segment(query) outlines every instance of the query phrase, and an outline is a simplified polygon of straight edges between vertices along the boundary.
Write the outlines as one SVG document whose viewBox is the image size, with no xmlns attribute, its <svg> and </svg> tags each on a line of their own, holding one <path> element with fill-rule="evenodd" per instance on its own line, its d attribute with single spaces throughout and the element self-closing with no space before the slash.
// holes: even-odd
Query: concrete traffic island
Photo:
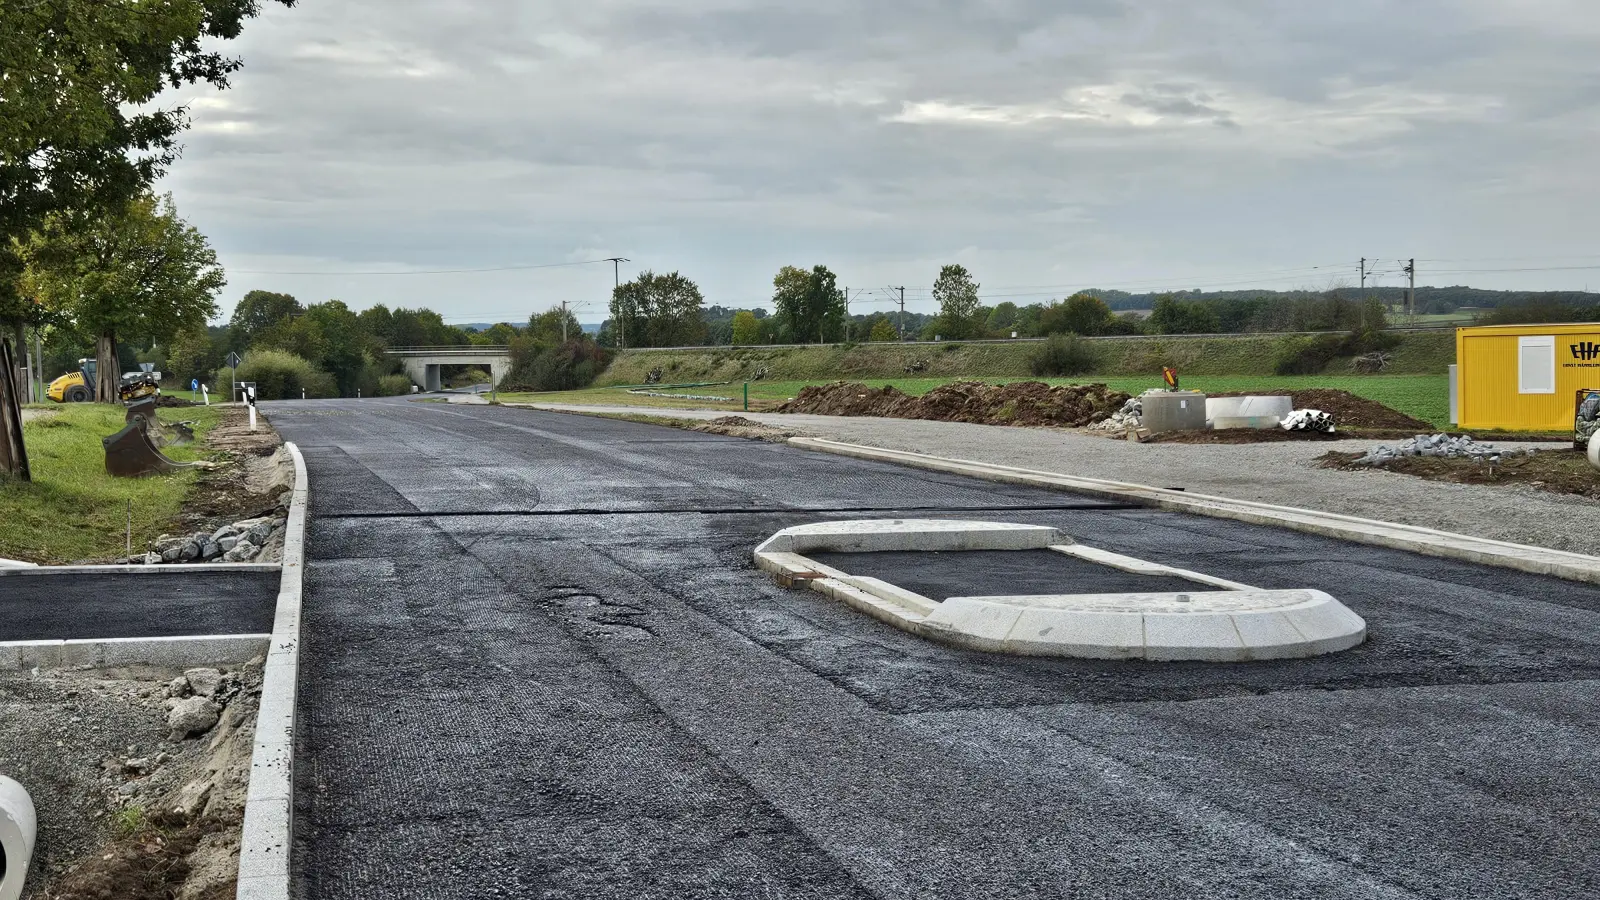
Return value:
<svg viewBox="0 0 1600 900">
<path fill-rule="evenodd" d="M 1025 655 L 1110 659 L 1179 660 L 1226 662 L 1311 657 L 1349 649 L 1366 639 L 1366 622 L 1330 595 L 1314 589 L 1267 590 L 1079 544 L 1056 528 L 995 522 L 897 519 L 818 523 L 783 529 L 755 549 L 755 563 L 787 586 L 801 583 L 892 625 L 933 640 L 977 650 Z M 1195 584 L 1195 590 L 1157 589 L 1108 592 L 959 596 L 936 600 L 883 578 L 849 572 L 813 558 L 840 554 L 975 553 L 984 551 L 1049 551 L 1129 576 L 1135 586 L 1142 575 L 1170 589 L 1174 579 Z"/>
</svg>

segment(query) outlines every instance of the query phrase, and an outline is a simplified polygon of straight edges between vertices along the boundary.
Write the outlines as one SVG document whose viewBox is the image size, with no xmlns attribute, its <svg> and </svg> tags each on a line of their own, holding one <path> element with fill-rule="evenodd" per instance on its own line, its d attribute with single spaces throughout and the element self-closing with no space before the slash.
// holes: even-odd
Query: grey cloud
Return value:
<svg viewBox="0 0 1600 900">
<path fill-rule="evenodd" d="M 170 180 L 179 202 L 236 269 L 443 267 L 564 260 L 578 247 L 600 247 L 699 278 L 712 302 L 758 300 L 783 262 L 831 262 L 848 283 L 920 283 L 959 250 L 985 284 L 1091 283 L 1250 271 L 1373 254 L 1381 244 L 1407 256 L 1587 252 L 1594 234 L 1564 226 L 1600 200 L 1600 188 L 1579 162 L 1596 125 L 1600 87 L 1589 63 L 1600 44 L 1600 11 L 1579 3 L 1559 31 L 1485 0 L 1287 4 L 1265 0 L 1100 0 L 1092 3 L 824 0 L 804 6 L 737 0 L 429 3 L 418 0 L 351 0 L 270 10 L 235 47 L 246 62 L 231 91 L 195 109 L 197 129 Z M 404 297 L 518 311 L 559 290 L 597 291 L 609 281 L 560 271 L 511 279 L 296 279 L 307 292 L 337 293 L 356 305 Z M 229 299 L 273 279 L 236 276 Z M 1575 170 L 1564 190 L 1549 174 Z"/>
</svg>

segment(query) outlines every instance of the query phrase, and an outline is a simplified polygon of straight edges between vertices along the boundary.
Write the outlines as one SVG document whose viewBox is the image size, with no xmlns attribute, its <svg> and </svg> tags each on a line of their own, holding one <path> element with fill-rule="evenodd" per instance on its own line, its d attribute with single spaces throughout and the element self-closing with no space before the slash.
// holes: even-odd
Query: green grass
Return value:
<svg viewBox="0 0 1600 900">
<path fill-rule="evenodd" d="M 645 383 L 650 371 L 659 369 L 662 383 L 750 380 L 763 368 L 769 381 L 899 379 L 909 366 L 919 366 L 922 377 L 1017 378 L 1031 375 L 1030 359 L 1040 345 L 1032 342 L 968 343 L 952 342 L 941 345 L 865 344 L 786 348 L 736 347 L 689 351 L 631 350 L 620 353 L 596 383 L 604 387 Z M 1272 375 L 1287 338 L 1279 335 L 1259 334 L 1212 338 L 1178 336 L 1092 339 L 1088 343 L 1096 358 L 1094 371 L 1110 376 L 1158 375 L 1163 365 L 1173 365 L 1185 376 Z M 1442 375 L 1455 358 L 1454 332 L 1402 333 L 1386 375 Z M 1334 377 L 1349 374 L 1349 359 L 1335 359 L 1324 371 Z"/>
<path fill-rule="evenodd" d="M 1443 427 L 1448 426 L 1448 379 L 1445 375 L 1305 376 L 1194 375 L 1181 377 L 1185 388 L 1211 393 L 1243 391 L 1280 392 L 1312 388 L 1342 389 Z M 742 383 L 687 389 L 676 393 L 728 397 L 732 402 L 724 403 L 640 396 L 613 388 L 593 388 L 579 391 L 499 395 L 502 402 L 538 402 L 668 409 L 679 408 L 743 410 Z M 982 378 L 977 380 L 999 383 L 1027 380 L 1041 380 L 1054 385 L 1098 383 L 1132 394 L 1162 386 L 1159 377 L 1127 376 L 1089 376 L 1073 378 Z M 807 384 L 821 384 L 836 379 L 750 382 L 750 409 L 767 409 L 797 395 Z M 910 378 L 858 379 L 871 387 L 891 385 L 908 394 L 919 395 L 957 378 Z"/>
<path fill-rule="evenodd" d="M 49 412 L 24 424 L 24 436 L 34 480 L 25 482 L 0 476 L 0 557 L 50 564 L 112 558 L 124 555 L 128 505 L 132 504 L 133 545 L 137 550 L 172 526 L 198 473 L 192 471 L 137 479 L 114 478 L 105 471 L 102 439 L 123 428 L 125 411 L 120 405 L 71 404 L 27 408 Z M 192 422 L 197 438 L 193 444 L 163 448 L 167 456 L 180 462 L 203 458 L 203 436 L 222 419 L 222 407 L 162 408 L 157 413 L 162 422 Z"/>
</svg>

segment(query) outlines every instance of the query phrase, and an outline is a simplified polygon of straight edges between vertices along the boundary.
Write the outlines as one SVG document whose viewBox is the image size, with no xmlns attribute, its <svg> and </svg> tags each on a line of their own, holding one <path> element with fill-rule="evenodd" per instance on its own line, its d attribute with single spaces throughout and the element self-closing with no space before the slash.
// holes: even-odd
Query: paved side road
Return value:
<svg viewBox="0 0 1600 900">
<path fill-rule="evenodd" d="M 1314 461 L 1329 451 L 1367 451 L 1379 441 L 1286 442 L 1236 445 L 1140 444 L 1068 431 L 912 420 L 738 412 L 749 419 L 815 436 L 879 447 L 1052 472 L 1188 490 L 1236 499 L 1304 508 L 1444 530 L 1487 538 L 1600 556 L 1600 502 L 1523 487 L 1504 488 L 1442 483 L 1384 471 L 1351 472 L 1319 468 Z M 561 406 L 540 403 L 540 408 L 616 412 L 707 419 L 731 414 L 722 411 Z M 1560 444 L 1492 441 L 1503 448 L 1560 448 Z"/>
<path fill-rule="evenodd" d="M 1600 893 L 1600 589 L 1213 519 L 1088 505 L 1080 498 L 631 423 L 499 408 L 379 401 L 273 405 L 273 423 L 306 453 L 313 489 L 300 718 L 294 863 L 299 898 L 646 897 L 1566 898 Z M 1368 618 L 1373 637 L 1357 650 L 1315 660 L 1220 666 L 1023 659 L 954 650 L 901 633 L 808 591 L 783 591 L 750 565 L 752 545 L 780 527 L 820 519 L 905 514 L 1052 524 L 1083 541 L 1267 587 L 1320 587 Z"/>
<path fill-rule="evenodd" d="M 0 642 L 15 641 L 157 637 L 270 633 L 280 578 L 278 571 L 227 572 L 223 571 L 185 572 L 175 566 L 167 572 L 130 574 L 17 574 L 0 576 Z"/>
</svg>

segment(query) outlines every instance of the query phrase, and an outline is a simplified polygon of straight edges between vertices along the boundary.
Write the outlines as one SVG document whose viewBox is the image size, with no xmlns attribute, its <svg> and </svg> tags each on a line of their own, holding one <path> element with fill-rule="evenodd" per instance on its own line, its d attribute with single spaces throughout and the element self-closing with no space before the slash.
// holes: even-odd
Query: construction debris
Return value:
<svg viewBox="0 0 1600 900">
<path fill-rule="evenodd" d="M 1502 459 L 1533 454 L 1535 449 L 1515 450 L 1502 450 L 1491 444 L 1477 442 L 1470 436 L 1453 436 L 1441 433 L 1430 435 L 1418 435 L 1395 446 L 1381 445 L 1351 462 L 1357 465 L 1380 465 L 1405 457 L 1434 457 L 1471 459 L 1493 465 L 1499 463 Z"/>
<path fill-rule="evenodd" d="M 1336 430 L 1333 416 L 1328 413 L 1315 409 L 1299 409 L 1292 412 L 1282 420 L 1281 427 L 1286 431 L 1310 431 L 1322 433 L 1332 433 Z"/>
</svg>

